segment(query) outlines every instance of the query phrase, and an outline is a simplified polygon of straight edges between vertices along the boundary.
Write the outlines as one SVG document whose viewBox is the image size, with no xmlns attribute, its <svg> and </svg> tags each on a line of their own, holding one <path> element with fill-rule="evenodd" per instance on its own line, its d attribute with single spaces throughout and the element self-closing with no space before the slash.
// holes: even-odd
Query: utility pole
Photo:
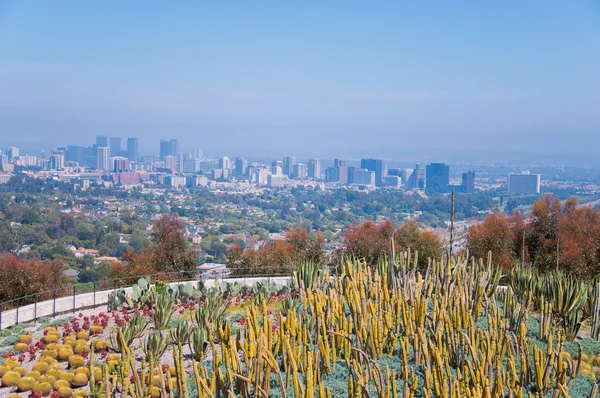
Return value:
<svg viewBox="0 0 600 398">
<path fill-rule="evenodd" d="M 560 243 L 560 239 L 558 235 L 557 234 L 557 239 L 556 256 L 556 272 L 560 271 L 559 270 L 559 255 Z"/>
<path fill-rule="evenodd" d="M 454 210 L 455 202 L 455 192 L 453 188 L 452 190 L 451 203 L 451 215 L 450 236 L 450 241 L 449 258 L 449 262 L 452 257 L 453 253 L 454 233 L 454 218 L 455 208 Z"/>
<path fill-rule="evenodd" d="M 524 268 L 525 264 L 525 230 L 523 230 L 522 243 L 521 263 L 521 268 Z"/>
</svg>

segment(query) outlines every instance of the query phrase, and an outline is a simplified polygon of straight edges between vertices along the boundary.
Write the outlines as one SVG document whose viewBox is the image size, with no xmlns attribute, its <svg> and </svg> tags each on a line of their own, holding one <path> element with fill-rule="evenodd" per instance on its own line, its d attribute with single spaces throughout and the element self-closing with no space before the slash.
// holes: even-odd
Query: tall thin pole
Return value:
<svg viewBox="0 0 600 398">
<path fill-rule="evenodd" d="M 521 267 L 523 268 L 525 264 L 525 228 L 523 231 L 522 241 L 522 245 L 521 262 Z"/>
<path fill-rule="evenodd" d="M 454 235 L 454 231 L 455 201 L 455 192 L 453 188 L 452 190 L 451 203 L 451 215 L 450 236 L 450 244 L 449 255 L 450 253 L 449 259 L 452 258 L 453 252 Z"/>
<path fill-rule="evenodd" d="M 558 235 L 557 238 L 556 255 L 556 272 L 560 271 L 559 270 L 559 255 L 560 243 L 560 239 Z"/>
</svg>

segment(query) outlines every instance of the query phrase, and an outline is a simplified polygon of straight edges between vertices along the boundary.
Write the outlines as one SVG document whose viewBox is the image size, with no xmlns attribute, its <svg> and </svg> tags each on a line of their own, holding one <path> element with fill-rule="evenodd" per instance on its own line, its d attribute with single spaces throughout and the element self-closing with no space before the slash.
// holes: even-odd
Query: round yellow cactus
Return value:
<svg viewBox="0 0 600 398">
<path fill-rule="evenodd" d="M 86 374 L 82 373 L 76 373 L 72 381 L 72 386 L 77 387 L 82 387 L 87 385 L 88 383 L 88 378 Z"/>
<path fill-rule="evenodd" d="M 25 373 L 24 377 L 31 377 L 35 380 L 37 381 L 41 375 L 41 374 L 39 371 L 35 370 L 31 370 Z"/>
<path fill-rule="evenodd" d="M 25 343 L 16 343 L 13 348 L 16 352 L 21 353 L 27 352 L 29 349 L 29 345 Z"/>
<path fill-rule="evenodd" d="M 21 378 L 21 374 L 17 372 L 13 371 L 9 371 L 3 375 L 1 379 L 2 385 L 4 387 L 12 387 L 16 386 L 18 382 Z"/>
<path fill-rule="evenodd" d="M 68 358 L 68 363 L 70 368 L 73 369 L 77 368 L 81 366 L 85 365 L 85 359 L 80 355 L 73 355 Z"/>
<path fill-rule="evenodd" d="M 23 343 L 28 345 L 32 343 L 32 336 L 28 333 L 24 335 L 22 335 L 20 336 L 18 341 L 20 342 L 18 343 Z"/>
<path fill-rule="evenodd" d="M 72 396 L 72 391 L 70 387 L 62 387 L 57 390 L 57 392 L 59 397 L 62 398 L 71 398 Z"/>
<path fill-rule="evenodd" d="M 54 390 L 58 390 L 63 387 L 68 387 L 70 386 L 70 382 L 66 380 L 61 379 L 57 379 L 53 384 L 52 382 L 52 386 Z"/>
<path fill-rule="evenodd" d="M 32 392 L 37 393 L 41 393 L 42 396 L 46 396 L 50 394 L 52 390 L 51 384 L 47 381 L 41 381 L 43 382 L 37 381 L 39 382 L 35 383 L 32 389 Z"/>
<path fill-rule="evenodd" d="M 17 391 L 22 392 L 24 392 L 31 391 L 36 382 L 34 378 L 30 377 L 22 377 L 17 383 Z"/>
</svg>

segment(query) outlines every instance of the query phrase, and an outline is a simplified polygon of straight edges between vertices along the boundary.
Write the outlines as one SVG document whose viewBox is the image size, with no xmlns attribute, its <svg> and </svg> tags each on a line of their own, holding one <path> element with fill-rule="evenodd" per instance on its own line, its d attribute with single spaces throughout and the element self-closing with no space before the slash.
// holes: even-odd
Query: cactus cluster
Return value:
<svg viewBox="0 0 600 398">
<path fill-rule="evenodd" d="M 173 294 L 165 286 L 155 290 L 151 310 L 143 313 L 131 310 L 125 322 L 110 330 L 110 342 L 89 336 L 92 329 L 60 335 L 53 327 L 46 330 L 43 340 L 48 342 L 33 369 L 27 372 L 17 360 L 7 359 L 0 367 L 1 384 L 13 392 L 37 391 L 67 396 L 86 393 L 91 397 L 259 397 L 447 397 L 596 397 L 600 370 L 600 347 L 594 354 L 573 349 L 572 339 L 583 319 L 597 318 L 599 284 L 589 286 L 559 274 L 538 275 L 527 268 L 508 275 L 509 286 L 497 288 L 502 276 L 489 259 L 485 262 L 460 257 L 442 261 L 430 260 L 427 269 L 419 272 L 417 253 L 392 253 L 393 261 L 382 261 L 372 267 L 361 260 L 345 261 L 334 276 L 308 265 L 297 273 L 294 292 L 275 299 L 262 286 L 239 305 L 221 288 L 203 292 L 199 302 L 176 306 Z M 172 352 L 172 363 L 161 362 L 168 350 Z M 26 335 L 15 344 L 29 344 Z M 581 396 L 581 383 L 590 386 Z"/>
<path fill-rule="evenodd" d="M 340 267 L 341 273 L 330 278 L 325 271 L 315 283 L 304 281 L 313 271 L 298 277 L 298 298 L 282 302 L 282 312 L 271 313 L 265 299 L 252 299 L 245 307 L 244 325 L 232 334 L 231 324 L 219 317 L 223 304 L 218 298 L 209 298 L 194 311 L 195 330 L 191 331 L 189 323 L 179 323 L 170 332 L 174 361 L 172 370 L 162 371 L 153 354 L 140 364 L 135 361 L 125 344 L 121 354 L 124 365 L 108 371 L 105 380 L 115 393 L 126 391 L 132 396 L 189 396 L 188 385 L 194 385 L 199 397 L 253 397 L 258 396 L 329 397 L 342 395 L 352 397 L 525 397 L 567 397 L 576 379 L 587 378 L 593 386 L 588 396 L 595 396 L 598 387 L 595 383 L 600 369 L 581 352 L 571 357 L 563 346 L 568 334 L 569 312 L 586 300 L 577 294 L 579 284 L 562 285 L 565 290 L 551 293 L 551 288 L 536 280 L 530 283 L 513 275 L 514 288 L 497 289 L 501 274 L 491 264 L 459 258 L 441 262 L 432 260 L 423 274 L 416 270 L 417 253 L 400 253 L 394 262 L 381 263 L 374 267 L 359 261 L 350 261 Z M 537 315 L 546 346 L 540 347 L 528 334 L 529 319 Z M 329 384 L 338 372 L 345 372 L 346 380 L 343 392 Z M 183 347 L 188 342 L 192 355 L 191 370 L 184 360 Z M 542 289 L 549 289 L 540 300 L 534 294 Z M 552 280 L 548 276 L 545 283 L 562 283 L 559 276 Z"/>
</svg>

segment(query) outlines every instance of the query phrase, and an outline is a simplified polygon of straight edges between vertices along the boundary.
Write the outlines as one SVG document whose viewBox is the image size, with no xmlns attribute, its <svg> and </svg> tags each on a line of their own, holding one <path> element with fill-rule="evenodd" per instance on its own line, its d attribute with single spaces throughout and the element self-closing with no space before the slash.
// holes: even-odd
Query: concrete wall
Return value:
<svg viewBox="0 0 600 398">
<path fill-rule="evenodd" d="M 55 302 L 52 300 L 44 301 L 14 309 L 3 311 L 1 315 L 0 329 L 4 329 L 19 323 L 29 322 L 41 317 L 53 317 L 53 315 L 75 314 L 84 309 L 97 308 L 107 309 L 108 297 L 113 290 L 104 290 L 93 293 L 88 293 L 65 297 L 57 298 Z M 285 285 L 289 283 L 291 277 L 274 277 L 270 278 L 260 277 L 254 277 L 252 278 L 230 278 L 217 281 L 222 284 L 238 282 L 244 284 L 251 284 L 261 281 L 267 281 L 275 283 L 279 285 Z M 204 282 L 205 286 L 209 288 L 215 285 L 215 279 L 206 279 Z M 179 284 L 184 284 L 188 282 L 174 282 L 169 285 L 175 287 Z M 131 293 L 132 287 L 124 288 L 124 290 Z M 198 280 L 189 281 L 196 286 Z"/>
</svg>

